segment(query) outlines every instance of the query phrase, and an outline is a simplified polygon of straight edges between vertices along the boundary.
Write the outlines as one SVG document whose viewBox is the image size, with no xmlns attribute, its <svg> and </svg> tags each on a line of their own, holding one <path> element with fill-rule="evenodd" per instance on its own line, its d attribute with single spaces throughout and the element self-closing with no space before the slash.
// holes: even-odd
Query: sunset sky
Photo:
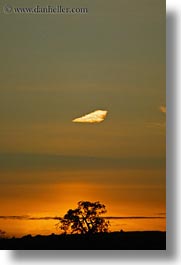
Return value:
<svg viewBox="0 0 181 265">
<path fill-rule="evenodd" d="M 63 216 L 69 208 L 75 208 L 78 201 L 82 200 L 99 201 L 107 206 L 107 216 L 165 216 L 166 209 L 165 202 L 166 191 L 165 186 L 165 124 L 166 120 L 165 83 L 165 0 L 113 0 L 69 1 L 61 1 L 61 5 L 73 7 L 88 7 L 88 14 L 83 15 L 37 14 L 4 14 L 0 11 L 0 129 L 0 217 L 0 229 L 9 231 L 11 224 L 7 228 L 5 216 Z M 95 124 L 72 123 L 73 119 L 99 109 L 108 111 L 108 115 L 103 122 Z M 159 230 L 165 230 L 165 218 L 158 225 Z M 25 6 L 25 2 L 17 0 L 16 6 Z M 48 1 L 36 1 L 41 6 L 46 6 Z M 28 6 L 35 6 L 35 1 L 28 1 Z M 58 5 L 60 1 L 51 1 L 50 5 Z M 154 227 L 153 220 L 149 225 L 151 231 Z M 124 230 L 129 229 L 124 219 Z M 30 231 L 23 227 L 22 233 Z M 32 231 L 36 232 L 31 220 Z M 16 233 L 16 225 L 13 229 L 12 233 Z M 9 0 L 8 5 L 16 2 Z M 2 10 L 3 2 L 0 6 Z"/>
</svg>

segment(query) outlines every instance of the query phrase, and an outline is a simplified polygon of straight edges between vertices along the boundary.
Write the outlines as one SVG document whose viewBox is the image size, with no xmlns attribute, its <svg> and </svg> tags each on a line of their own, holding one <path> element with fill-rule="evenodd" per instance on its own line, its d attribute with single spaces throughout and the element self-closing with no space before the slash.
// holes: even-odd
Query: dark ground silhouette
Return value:
<svg viewBox="0 0 181 265">
<path fill-rule="evenodd" d="M 28 235 L 21 238 L 10 238 L 12 239 L 2 238 L 0 240 L 0 249 L 9 250 L 45 250 L 43 249 L 52 250 L 166 250 L 166 232 L 152 231 L 145 231 L 143 232 L 119 232 L 103 233 L 99 233 L 91 235 L 84 235 L 76 234 L 68 235 L 64 234 L 60 235 L 41 236 L 41 235 L 34 236 Z"/>
</svg>

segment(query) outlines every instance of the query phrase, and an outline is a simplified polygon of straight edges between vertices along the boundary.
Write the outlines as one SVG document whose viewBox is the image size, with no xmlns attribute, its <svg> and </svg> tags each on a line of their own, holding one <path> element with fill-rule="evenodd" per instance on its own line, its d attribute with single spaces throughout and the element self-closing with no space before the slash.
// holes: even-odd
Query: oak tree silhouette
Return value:
<svg viewBox="0 0 181 265">
<path fill-rule="evenodd" d="M 109 222 L 110 221 L 107 221 L 102 217 L 99 216 L 105 213 L 106 213 L 106 209 L 105 205 L 101 204 L 99 201 L 95 202 L 84 201 L 80 201 L 77 208 L 73 210 L 72 209 L 68 210 L 68 211 L 60 221 L 59 228 L 64 231 L 65 234 L 70 232 L 71 234 L 75 233 L 80 234 L 93 234 L 101 232 L 108 232 Z"/>
</svg>

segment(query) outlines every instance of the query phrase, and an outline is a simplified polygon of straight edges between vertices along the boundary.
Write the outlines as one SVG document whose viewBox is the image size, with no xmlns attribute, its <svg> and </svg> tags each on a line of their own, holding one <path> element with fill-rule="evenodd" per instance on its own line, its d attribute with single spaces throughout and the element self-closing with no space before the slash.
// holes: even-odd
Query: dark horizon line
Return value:
<svg viewBox="0 0 181 265">
<path fill-rule="evenodd" d="M 0 216 L 0 219 L 8 219 L 25 220 L 60 220 L 63 218 L 61 217 L 56 216 L 52 217 L 50 216 L 40 217 L 33 217 L 26 215 L 22 215 L 24 216 Z M 102 218 L 110 220 L 113 219 L 111 220 L 128 219 L 166 219 L 166 217 L 164 216 L 104 216 L 106 217 L 102 217 Z"/>
</svg>

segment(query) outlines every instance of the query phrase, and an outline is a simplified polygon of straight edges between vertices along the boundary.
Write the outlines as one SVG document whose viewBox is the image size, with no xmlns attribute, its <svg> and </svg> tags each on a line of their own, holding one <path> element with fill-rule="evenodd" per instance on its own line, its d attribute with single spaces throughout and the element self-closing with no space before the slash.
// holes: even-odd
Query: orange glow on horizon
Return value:
<svg viewBox="0 0 181 265">
<path fill-rule="evenodd" d="M 95 201 L 99 201 L 106 205 L 107 212 L 105 216 L 147 216 L 151 217 L 157 216 L 161 213 L 165 213 L 165 204 L 163 199 L 165 195 L 164 189 L 158 183 L 158 187 L 144 184 L 133 184 L 122 181 L 122 184 L 106 182 L 91 182 L 91 176 L 101 175 L 105 178 L 111 178 L 112 174 L 116 174 L 116 172 L 97 172 L 91 171 L 74 172 L 75 179 L 77 180 L 79 175 L 79 181 L 74 181 L 73 178 L 68 180 L 68 176 L 72 176 L 73 172 L 68 172 L 37 172 L 31 173 L 21 172 L 17 175 L 29 179 L 32 173 L 35 179 L 42 176 L 44 179 L 44 184 L 40 183 L 16 184 L 8 185 L 8 192 L 5 193 L 0 187 L 1 195 L 1 199 L 0 203 L 1 211 L 1 215 L 27 215 L 35 217 L 53 217 L 58 216 L 62 217 L 66 213 L 68 209 L 73 209 L 77 207 L 77 202 L 82 200 Z M 57 220 L 10 220 L 6 220 L 0 219 L 0 228 L 8 233 L 6 234 L 12 234 L 13 230 L 20 235 L 29 233 L 34 234 L 41 233 L 46 234 L 55 233 L 59 233 L 54 226 L 57 222 Z M 166 219 L 125 219 L 121 220 L 111 220 L 111 231 L 122 229 L 126 231 L 135 230 L 166 230 Z M 48 183 L 48 179 L 57 177 L 57 182 L 53 184 Z M 132 173 L 127 171 L 127 175 L 123 170 L 122 174 L 128 178 Z M 63 180 L 58 182 L 58 179 L 65 177 Z M 137 174 L 141 174 L 141 171 L 138 170 Z M 88 180 L 83 182 L 83 178 Z M 144 170 L 142 174 L 146 174 Z M 149 175 L 147 174 L 147 180 Z"/>
</svg>

